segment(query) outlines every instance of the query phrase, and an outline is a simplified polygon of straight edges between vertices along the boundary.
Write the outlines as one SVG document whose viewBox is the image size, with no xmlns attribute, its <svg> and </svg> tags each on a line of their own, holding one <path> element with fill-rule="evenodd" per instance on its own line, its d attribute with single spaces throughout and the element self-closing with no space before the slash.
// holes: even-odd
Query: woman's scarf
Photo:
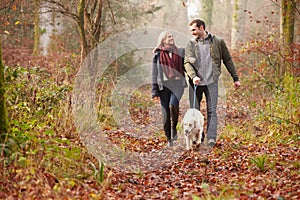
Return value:
<svg viewBox="0 0 300 200">
<path fill-rule="evenodd" d="M 177 77 L 181 77 L 184 73 L 183 66 L 183 62 L 182 58 L 179 54 L 179 52 L 178 48 L 174 45 L 168 45 L 166 46 L 162 46 L 158 49 L 160 49 L 160 63 L 164 72 L 164 73 L 168 79 L 176 78 Z M 172 53 L 172 57 L 170 57 L 169 53 Z"/>
</svg>

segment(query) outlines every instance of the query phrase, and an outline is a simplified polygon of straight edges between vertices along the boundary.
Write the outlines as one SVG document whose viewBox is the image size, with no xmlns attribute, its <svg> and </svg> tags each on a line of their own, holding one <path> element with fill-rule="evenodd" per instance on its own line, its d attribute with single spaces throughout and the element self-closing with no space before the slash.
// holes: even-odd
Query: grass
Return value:
<svg viewBox="0 0 300 200">
<path fill-rule="evenodd" d="M 250 160 L 261 172 L 265 172 L 267 169 L 267 159 L 268 161 L 267 155 L 260 155 L 250 158 Z"/>
</svg>

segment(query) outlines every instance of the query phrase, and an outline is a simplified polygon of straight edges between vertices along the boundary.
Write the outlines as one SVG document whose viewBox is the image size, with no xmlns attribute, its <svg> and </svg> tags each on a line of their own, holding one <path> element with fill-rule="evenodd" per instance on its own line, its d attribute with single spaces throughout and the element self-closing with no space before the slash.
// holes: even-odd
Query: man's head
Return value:
<svg viewBox="0 0 300 200">
<path fill-rule="evenodd" d="M 200 28 L 200 26 L 203 26 L 204 31 L 205 29 L 205 22 L 202 20 L 199 19 L 195 19 L 189 23 L 189 26 L 192 26 L 194 23 L 196 26 L 196 27 Z"/>
<path fill-rule="evenodd" d="M 192 21 L 189 24 L 190 30 L 192 35 L 196 38 L 202 38 L 206 36 L 205 27 L 205 22 L 199 19 L 196 19 Z"/>
</svg>

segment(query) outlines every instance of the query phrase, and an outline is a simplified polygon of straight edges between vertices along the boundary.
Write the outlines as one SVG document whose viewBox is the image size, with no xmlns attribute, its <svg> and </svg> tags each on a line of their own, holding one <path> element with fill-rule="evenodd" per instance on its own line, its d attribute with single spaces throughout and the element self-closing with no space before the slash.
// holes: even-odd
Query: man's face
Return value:
<svg viewBox="0 0 300 200">
<path fill-rule="evenodd" d="M 204 32 L 202 24 L 199 28 L 195 25 L 197 24 L 195 23 L 191 25 L 190 28 L 191 34 L 196 38 L 200 38 L 204 36 Z"/>
</svg>

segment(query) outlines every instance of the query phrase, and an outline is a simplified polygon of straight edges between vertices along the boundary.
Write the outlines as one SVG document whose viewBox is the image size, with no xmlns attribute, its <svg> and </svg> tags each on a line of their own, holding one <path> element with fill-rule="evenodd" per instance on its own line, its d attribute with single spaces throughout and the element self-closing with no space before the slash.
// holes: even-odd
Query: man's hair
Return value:
<svg viewBox="0 0 300 200">
<path fill-rule="evenodd" d="M 205 31 L 205 22 L 203 20 L 197 19 L 195 19 L 189 23 L 189 26 L 193 26 L 191 25 L 196 24 L 196 27 L 200 28 L 201 24 L 203 27 Z"/>
</svg>

